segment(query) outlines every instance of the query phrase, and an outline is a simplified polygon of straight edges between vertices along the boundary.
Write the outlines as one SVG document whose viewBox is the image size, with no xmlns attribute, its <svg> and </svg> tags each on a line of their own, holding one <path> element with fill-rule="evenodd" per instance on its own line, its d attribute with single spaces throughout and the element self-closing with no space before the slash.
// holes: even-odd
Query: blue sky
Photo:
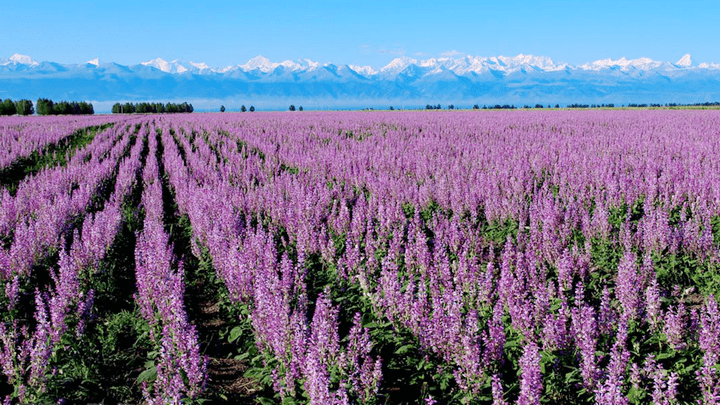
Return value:
<svg viewBox="0 0 720 405">
<path fill-rule="evenodd" d="M 579 64 L 605 58 L 643 57 L 673 62 L 689 52 L 695 62 L 720 62 L 720 43 L 717 39 L 720 4 L 717 0 L 651 1 L 578 0 L 496 1 L 351 1 L 211 1 L 204 4 L 192 1 L 123 0 L 110 2 L 6 1 L 0 13 L 0 57 L 7 57 L 16 52 L 31 55 L 34 59 L 76 64 L 99 56 L 101 61 L 134 64 L 157 57 L 207 63 L 215 67 L 240 64 L 261 53 L 274 61 L 307 58 L 315 61 L 380 66 L 400 55 L 421 59 L 456 53 L 481 56 L 531 54 L 551 57 L 556 62 Z"/>
</svg>

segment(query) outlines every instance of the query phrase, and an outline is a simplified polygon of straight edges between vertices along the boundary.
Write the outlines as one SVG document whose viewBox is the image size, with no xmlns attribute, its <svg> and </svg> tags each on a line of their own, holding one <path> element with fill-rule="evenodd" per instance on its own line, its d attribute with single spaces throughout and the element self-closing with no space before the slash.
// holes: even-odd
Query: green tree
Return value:
<svg viewBox="0 0 720 405">
<path fill-rule="evenodd" d="M 303 107 L 301 106 L 300 105 L 298 110 L 300 111 L 303 111 Z"/>
<path fill-rule="evenodd" d="M 220 110 L 220 112 L 225 112 L 225 106 L 223 105 L 221 105 Z"/>
<path fill-rule="evenodd" d="M 37 100 L 36 108 L 38 116 L 39 115 L 43 115 L 43 116 L 52 114 L 53 112 L 53 101 L 46 98 L 41 98 Z"/>
<path fill-rule="evenodd" d="M 17 112 L 18 115 L 23 115 L 23 116 L 35 114 L 33 113 L 35 112 L 32 101 L 25 99 L 21 100 L 15 101 L 15 105 Z"/>
<path fill-rule="evenodd" d="M 250 112 L 254 112 L 255 111 L 255 107 L 251 105 L 249 109 Z"/>
<path fill-rule="evenodd" d="M 289 111 L 294 111 L 296 110 L 295 106 L 291 104 L 289 107 Z"/>
<path fill-rule="evenodd" d="M 52 109 L 52 114 L 57 115 L 71 115 L 73 112 L 73 108 L 72 104 L 64 100 L 53 104 Z"/>
<path fill-rule="evenodd" d="M 13 115 L 17 113 L 17 110 L 15 104 L 12 100 L 8 98 L 3 103 L 4 115 Z"/>
<path fill-rule="evenodd" d="M 243 105 L 242 104 L 240 111 L 242 112 L 246 112 L 247 110 L 245 106 Z"/>
</svg>

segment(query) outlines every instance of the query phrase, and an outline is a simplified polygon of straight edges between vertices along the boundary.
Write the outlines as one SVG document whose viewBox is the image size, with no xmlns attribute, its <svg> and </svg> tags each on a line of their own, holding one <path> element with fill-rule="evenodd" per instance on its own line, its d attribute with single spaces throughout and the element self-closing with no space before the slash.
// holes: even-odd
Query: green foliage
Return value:
<svg viewBox="0 0 720 405">
<path fill-rule="evenodd" d="M 53 101 L 45 98 L 41 98 L 37 100 L 37 111 L 38 115 L 51 115 L 53 112 Z"/>
<path fill-rule="evenodd" d="M 21 116 L 31 115 L 35 113 L 34 107 L 32 101 L 25 99 L 14 101 L 14 105 L 15 113 Z M 5 106 L 5 110 L 13 111 L 13 110 L 3 103 Z M 11 113 L 6 115 L 12 115 Z"/>
<path fill-rule="evenodd" d="M 142 321 L 142 317 L 135 311 L 122 310 L 99 318 L 96 322 L 90 324 L 80 339 L 69 339 L 64 342 L 66 350 L 58 352 L 62 357 L 57 359 L 61 369 L 53 381 L 55 389 L 54 398 L 63 397 L 74 402 L 100 402 L 109 400 L 124 403 L 136 401 L 140 396 L 140 386 L 127 382 L 139 380 L 135 370 L 144 368 L 148 363 L 146 355 L 150 346 L 147 324 Z"/>
<path fill-rule="evenodd" d="M 113 114 L 131 114 L 135 113 L 142 114 L 169 113 L 191 113 L 195 110 L 192 104 L 185 102 L 178 104 L 169 102 L 165 104 L 153 102 L 145 102 L 133 103 L 127 102 L 123 104 L 119 103 L 114 104 L 111 110 Z"/>
<path fill-rule="evenodd" d="M 0 116 L 9 116 L 14 115 L 18 112 L 17 111 L 15 104 L 11 99 L 7 99 L 0 103 Z"/>
<path fill-rule="evenodd" d="M 37 111 L 38 115 L 90 115 L 94 114 L 93 104 L 82 101 L 82 102 L 71 101 L 73 102 L 61 101 L 56 103 L 46 98 L 41 98 L 37 100 Z"/>
</svg>

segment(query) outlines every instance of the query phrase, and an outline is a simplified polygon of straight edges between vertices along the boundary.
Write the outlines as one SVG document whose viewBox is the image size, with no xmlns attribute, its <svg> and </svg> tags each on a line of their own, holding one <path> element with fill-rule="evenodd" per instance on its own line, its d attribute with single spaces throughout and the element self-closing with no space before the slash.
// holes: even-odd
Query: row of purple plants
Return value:
<svg viewBox="0 0 720 405">
<path fill-rule="evenodd" d="M 594 112 L 453 114 L 317 114 L 296 119 L 279 113 L 241 119 L 207 116 L 172 119 L 176 132 L 189 135 L 180 139 L 190 174 L 179 174 L 174 181 L 179 202 L 184 199 L 197 240 L 207 249 L 232 298 L 250 303 L 252 314 L 261 309 L 258 283 L 273 282 L 273 276 L 257 277 L 258 268 L 271 267 L 288 287 L 265 287 L 297 307 L 273 313 L 288 313 L 285 330 L 290 331 L 302 312 L 303 283 L 313 257 L 361 291 L 361 302 L 379 319 L 389 321 L 398 335 L 409 331 L 420 352 L 435 359 L 437 381 L 452 375 L 450 388 L 465 399 L 533 403 L 579 397 L 581 401 L 607 403 L 718 401 L 718 313 L 714 294 L 718 286 L 717 189 L 718 115 L 713 112 L 662 112 Z M 293 344 L 277 344 L 274 383 L 281 397 L 293 387 L 290 361 L 282 363 Z M 272 342 L 256 327 L 256 342 Z M 287 332 L 278 342 L 292 342 L 295 334 Z M 171 179 L 181 164 L 167 166 Z M 202 191 L 186 189 L 196 182 Z"/>
<path fill-rule="evenodd" d="M 7 198 L 3 202 L 31 213 L 17 219 L 15 235 L 3 273 L 4 286 L 2 320 L 0 327 L 0 347 L 2 370 L 13 392 L 5 398 L 5 403 L 42 403 L 58 400 L 49 396 L 49 387 L 58 377 L 57 354 L 68 349 L 68 341 L 80 338 L 84 332 L 86 320 L 91 319 L 94 293 L 89 286 L 120 227 L 122 202 L 129 193 L 141 164 L 139 157 L 143 142 L 136 142 L 125 157 L 131 139 L 127 131 L 111 131 L 100 137 L 65 168 L 57 168 L 57 173 L 45 172 L 22 183 L 15 200 Z M 98 183 L 113 176 L 115 187 L 108 199 L 96 212 L 87 214 L 91 198 L 101 195 Z M 57 250 L 57 264 L 35 270 L 49 272 L 49 281 L 43 285 L 31 285 L 29 279 L 39 283 L 47 276 L 29 273 L 44 258 L 52 255 Z M 21 205 L 26 201 L 33 201 L 32 196 L 23 200 L 25 191 L 55 190 L 34 206 Z M 85 176 L 74 175 L 75 186 L 51 188 L 53 180 L 64 181 L 64 177 L 84 171 Z M 25 266 L 15 267 L 14 252 L 27 251 Z M 43 231 L 29 233 L 39 239 L 18 238 L 18 229 L 39 229 Z M 44 212 L 54 212 L 54 222 L 38 222 L 48 218 Z M 83 219 L 78 226 L 73 228 L 72 222 L 79 216 Z M 18 249 L 12 249 L 20 243 L 26 243 Z"/>
<path fill-rule="evenodd" d="M 159 167 L 156 155 L 158 143 L 157 136 L 151 136 L 149 140 L 149 152 L 143 173 L 144 190 L 141 203 L 145 213 L 143 232 L 138 235 L 135 252 L 137 292 L 135 298 L 141 314 L 150 327 L 149 331 L 151 340 L 155 345 L 154 359 L 156 368 L 151 368 L 153 388 L 143 381 L 143 397 L 147 404 L 181 404 L 184 398 L 196 398 L 201 394 L 205 383 L 207 359 L 200 355 L 197 334 L 194 326 L 190 324 L 184 307 L 184 279 L 182 262 L 175 262 L 169 241 L 169 237 L 163 227 L 163 201 Z"/>
<path fill-rule="evenodd" d="M 29 275 L 34 264 L 59 247 L 62 235 L 77 218 L 83 216 L 94 198 L 107 181 L 116 175 L 118 157 L 126 152 L 130 139 L 122 128 L 112 128 L 96 137 L 91 144 L 74 155 L 67 165 L 43 171 L 22 181 L 14 195 L 5 188 L 0 196 L 0 233 L 3 237 L 4 245 L 0 251 L 0 265 L 5 279 L 11 279 L 17 275 L 25 277 Z"/>
<path fill-rule="evenodd" d="M 121 121 L 116 117 L 76 117 L 65 116 L 61 117 L 14 117 L 4 118 L 0 124 L 0 171 L 13 163 L 29 156 L 34 152 L 38 152 L 50 145 L 55 144 L 70 136 L 77 130 L 97 125 Z"/>
<path fill-rule="evenodd" d="M 212 270 L 218 300 L 231 314 L 228 338 L 258 389 L 251 400 L 282 404 L 461 403 L 528 404 L 555 403 L 641 404 L 720 403 L 720 311 L 715 297 L 720 290 L 720 186 L 720 113 L 713 111 L 461 111 L 444 113 L 398 112 L 265 113 L 248 116 L 217 114 L 136 117 L 117 123 L 73 155 L 66 167 L 47 168 L 21 181 L 15 193 L 3 189 L 0 201 L 0 268 L 5 286 L 1 366 L 20 403 L 43 397 L 52 368 L 47 361 L 70 329 L 82 332 L 94 292 L 83 283 L 96 267 L 120 229 L 122 205 L 142 168 L 142 229 L 134 246 L 137 311 L 147 325 L 152 346 L 145 371 L 139 377 L 145 403 L 196 402 L 209 395 L 208 362 L 201 354 L 198 330 L 187 314 L 184 264 L 174 254 L 168 214 L 186 220 L 191 255 Z M 139 162 L 144 142 L 130 137 L 127 130 L 136 123 L 147 138 L 148 158 Z M 113 196 L 98 198 L 109 181 L 115 186 Z M 18 313 L 18 290 L 30 297 Z M 50 268 L 49 282 L 37 277 L 44 265 Z"/>
</svg>

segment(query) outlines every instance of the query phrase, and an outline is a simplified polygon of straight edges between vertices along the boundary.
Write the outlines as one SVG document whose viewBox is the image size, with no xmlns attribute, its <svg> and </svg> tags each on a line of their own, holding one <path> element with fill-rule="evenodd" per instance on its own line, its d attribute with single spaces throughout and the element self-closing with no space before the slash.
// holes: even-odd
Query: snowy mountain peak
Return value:
<svg viewBox="0 0 720 405">
<path fill-rule="evenodd" d="M 366 66 L 348 65 L 348 68 L 361 75 L 366 76 L 370 76 L 374 75 L 378 73 L 378 71 L 374 69 L 370 66 Z"/>
<path fill-rule="evenodd" d="M 419 62 L 416 60 L 406 56 L 402 56 L 394 59 L 388 64 L 382 68 L 381 67 L 381 72 L 386 73 L 398 73 L 404 70 L 411 65 L 417 64 Z"/>
<path fill-rule="evenodd" d="M 689 67 L 692 65 L 692 61 L 691 56 L 690 54 L 686 54 L 675 64 L 678 66 L 685 67 Z"/>
<path fill-rule="evenodd" d="M 596 61 L 592 63 L 588 63 L 578 67 L 584 70 L 600 70 L 618 68 L 623 71 L 626 71 L 630 69 L 650 70 L 659 68 L 667 64 L 663 62 L 657 61 L 646 57 L 642 57 L 637 59 L 627 59 L 625 56 L 617 60 L 609 59 L 611 58 Z"/>
<path fill-rule="evenodd" d="M 183 73 L 189 70 L 182 62 L 177 59 L 169 62 L 164 60 L 161 58 L 157 58 L 146 62 L 142 62 L 141 65 L 152 67 L 167 73 Z"/>
<path fill-rule="evenodd" d="M 276 66 L 281 66 L 292 71 L 302 69 L 302 65 L 296 62 L 288 60 L 286 60 L 282 62 L 277 64 L 272 64 Z"/>
<path fill-rule="evenodd" d="M 421 60 L 418 65 L 422 67 L 436 67 L 438 64 L 438 60 L 434 58 L 432 58 L 425 60 Z"/>
<path fill-rule="evenodd" d="M 320 63 L 319 62 L 315 62 L 309 59 L 304 59 L 301 61 L 304 67 L 305 65 L 309 70 L 313 70 L 318 68 L 320 67 Z"/>
<path fill-rule="evenodd" d="M 676 62 L 639 58 L 602 59 L 582 65 L 557 64 L 547 57 L 522 54 L 515 56 L 477 56 L 456 54 L 414 59 L 407 56 L 397 57 L 383 67 L 324 63 L 303 59 L 274 62 L 264 56 L 257 56 L 243 65 L 235 64 L 219 69 L 197 62 L 168 61 L 158 58 L 139 64 L 125 65 L 93 59 L 85 63 L 62 64 L 49 61 L 40 63 L 25 55 L 16 54 L 11 57 L 0 58 L 0 91 L 11 98 L 36 98 L 35 88 L 42 84 L 44 94 L 57 99 L 82 99 L 112 102 L 119 100 L 152 100 L 172 98 L 208 100 L 213 110 L 220 104 L 228 105 L 231 100 L 247 104 L 275 106 L 290 100 L 308 105 L 323 102 L 338 106 L 380 105 L 387 102 L 422 105 L 429 101 L 460 103 L 466 106 L 478 103 L 599 103 L 697 102 L 704 100 L 720 100 L 720 64 L 694 62 L 688 54 Z"/>
<path fill-rule="evenodd" d="M 30 56 L 16 53 L 9 58 L 9 63 L 11 63 L 31 66 L 35 66 L 39 65 L 39 63 L 33 60 Z"/>
<path fill-rule="evenodd" d="M 596 70 L 607 69 L 611 68 L 615 66 L 626 67 L 628 64 L 627 58 L 623 57 L 617 60 L 613 60 L 610 58 L 595 61 L 591 63 L 587 63 L 581 66 L 582 69 L 587 70 Z"/>
<path fill-rule="evenodd" d="M 549 67 L 554 67 L 554 64 L 551 58 L 542 56 L 527 55 L 523 54 L 519 54 L 514 57 L 507 57 L 501 56 L 497 58 L 501 60 L 507 65 L 512 66 L 525 65 L 538 67 L 542 68 Z"/>
<path fill-rule="evenodd" d="M 222 73 L 233 70 L 240 69 L 246 72 L 258 70 L 263 73 L 270 73 L 281 67 L 290 71 L 311 71 L 319 68 L 321 64 L 308 59 L 298 60 L 299 61 L 286 60 L 278 63 L 270 61 L 267 57 L 260 55 L 250 59 L 247 63 L 233 67 L 227 67 L 218 71 Z M 326 66 L 329 64 L 326 64 L 322 66 Z"/>
<path fill-rule="evenodd" d="M 240 66 L 243 70 L 248 71 L 255 70 L 259 70 L 262 72 L 267 73 L 273 70 L 275 66 L 269 59 L 261 55 L 259 55 L 249 60 L 246 64 Z"/>
<path fill-rule="evenodd" d="M 624 57 L 617 59 L 603 59 L 581 65 L 557 64 L 549 57 L 524 54 L 513 56 L 476 56 L 459 54 L 455 56 L 446 55 L 419 60 L 403 55 L 394 59 L 379 69 L 371 66 L 351 65 L 338 65 L 330 63 L 320 63 L 307 59 L 289 60 L 274 62 L 265 56 L 259 55 L 249 60 L 245 64 L 233 65 L 222 68 L 215 68 L 203 63 L 193 62 L 185 63 L 179 60 L 167 61 L 159 57 L 139 64 L 170 74 L 232 74 L 237 71 L 247 72 L 259 77 L 267 75 L 298 74 L 315 71 L 323 68 L 334 72 L 351 70 L 360 75 L 369 78 L 379 74 L 384 78 L 391 78 L 401 74 L 417 78 L 450 73 L 461 76 L 483 75 L 491 73 L 495 75 L 522 74 L 563 71 L 595 71 L 616 70 L 624 72 L 641 71 L 659 71 L 668 72 L 684 70 L 717 70 L 719 65 L 712 63 L 703 63 L 694 65 L 690 55 L 685 55 L 675 63 L 658 61 L 645 57 L 630 59 Z M 40 69 L 45 65 L 35 61 L 29 56 L 16 53 L 9 58 L 0 58 L 0 65 L 14 71 L 20 71 Z M 84 63 L 100 68 L 100 62 L 97 57 Z"/>
<path fill-rule="evenodd" d="M 143 64 L 141 65 L 153 67 L 160 70 L 164 72 L 168 72 L 168 74 L 171 70 L 171 67 L 169 63 L 161 58 L 158 57 L 158 58 L 145 62 L 140 63 Z"/>
<path fill-rule="evenodd" d="M 720 64 L 714 63 L 702 63 L 697 66 L 702 69 L 720 70 Z"/>
<path fill-rule="evenodd" d="M 190 61 L 189 64 L 196 69 L 201 72 L 207 70 L 212 70 L 210 66 L 209 66 L 205 63 L 198 63 Z"/>
</svg>

